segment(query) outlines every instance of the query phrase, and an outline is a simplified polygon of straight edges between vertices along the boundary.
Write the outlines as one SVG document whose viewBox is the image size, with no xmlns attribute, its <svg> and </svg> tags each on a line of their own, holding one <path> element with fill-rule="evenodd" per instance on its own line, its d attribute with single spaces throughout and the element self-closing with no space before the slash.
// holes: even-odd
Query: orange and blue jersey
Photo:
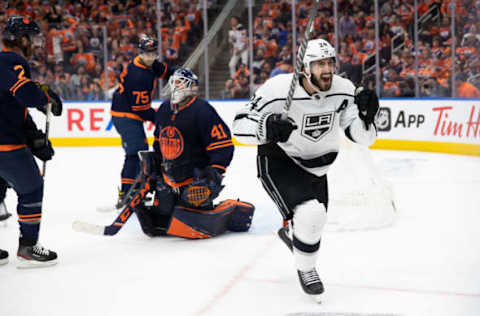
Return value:
<svg viewBox="0 0 480 316">
<path fill-rule="evenodd" d="M 2 75 L 0 77 L 0 151 L 10 151 L 25 147 L 26 142 L 25 133 L 26 125 L 34 124 L 28 113 L 27 107 L 34 107 L 43 109 L 48 102 L 46 94 L 31 80 L 30 68 L 27 61 L 23 57 L 16 53 L 4 50 L 0 54 L 0 70 Z"/>
<path fill-rule="evenodd" d="M 140 57 L 136 56 L 124 69 L 120 76 L 120 85 L 113 95 L 111 110 L 111 115 L 117 117 L 125 117 L 141 121 L 154 121 L 155 111 L 151 107 L 152 93 L 154 92 L 157 82 L 157 78 L 168 80 L 168 79 L 175 69 L 162 62 L 155 60 L 151 68 L 140 63 Z"/>
<path fill-rule="evenodd" d="M 191 100 L 181 107 L 175 104 L 171 105 L 170 101 L 163 102 L 156 113 L 154 134 L 155 140 L 153 147 L 162 156 L 162 169 L 166 183 L 173 187 L 179 187 L 191 183 L 194 168 L 201 169 L 210 166 L 217 168 L 222 174 L 232 161 L 234 148 L 229 128 L 210 104 L 205 100 L 193 96 Z"/>
</svg>

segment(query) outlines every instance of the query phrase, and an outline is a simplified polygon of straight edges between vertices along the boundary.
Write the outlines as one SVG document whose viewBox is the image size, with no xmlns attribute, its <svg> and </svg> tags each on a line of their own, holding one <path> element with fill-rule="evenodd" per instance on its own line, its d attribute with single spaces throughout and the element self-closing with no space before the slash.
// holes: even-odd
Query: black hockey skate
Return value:
<svg viewBox="0 0 480 316">
<path fill-rule="evenodd" d="M 289 231 L 289 227 L 287 226 L 279 229 L 277 233 L 280 238 L 289 249 L 293 252 L 293 248 L 292 239 L 290 238 Z"/>
<path fill-rule="evenodd" d="M 17 268 L 27 268 L 44 267 L 54 265 L 57 263 L 57 256 L 56 252 L 46 249 L 38 243 L 36 245 L 30 246 L 20 245 L 18 249 L 17 256 L 19 262 Z"/>
<path fill-rule="evenodd" d="M 8 263 L 8 257 L 9 255 L 7 251 L 0 249 L 0 265 L 2 265 Z"/>
<path fill-rule="evenodd" d="M 314 299 L 319 300 L 319 296 L 324 292 L 324 287 L 321 281 L 315 268 L 311 270 L 307 271 L 303 271 L 297 270 L 300 282 L 303 289 L 306 294 L 314 296 Z"/>
</svg>

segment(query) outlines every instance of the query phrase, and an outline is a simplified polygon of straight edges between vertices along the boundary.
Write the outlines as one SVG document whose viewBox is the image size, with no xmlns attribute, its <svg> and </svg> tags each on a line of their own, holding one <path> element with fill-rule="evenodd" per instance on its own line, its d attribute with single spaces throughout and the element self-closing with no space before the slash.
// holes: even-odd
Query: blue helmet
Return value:
<svg viewBox="0 0 480 316">
<path fill-rule="evenodd" d="M 156 52 L 158 47 L 158 41 L 153 38 L 149 36 L 144 36 L 140 38 L 138 46 L 142 52 Z"/>
<path fill-rule="evenodd" d="M 40 31 L 38 24 L 26 17 L 13 16 L 9 18 L 3 31 L 3 37 L 4 39 L 12 41 L 22 37 L 23 36 L 27 36 L 30 40 L 32 36 L 39 35 Z"/>
<path fill-rule="evenodd" d="M 186 68 L 178 68 L 174 73 L 169 80 L 169 84 L 171 92 L 171 103 L 178 103 L 182 101 L 188 97 L 196 95 L 198 91 L 199 82 L 198 78 L 190 69 Z"/>
</svg>

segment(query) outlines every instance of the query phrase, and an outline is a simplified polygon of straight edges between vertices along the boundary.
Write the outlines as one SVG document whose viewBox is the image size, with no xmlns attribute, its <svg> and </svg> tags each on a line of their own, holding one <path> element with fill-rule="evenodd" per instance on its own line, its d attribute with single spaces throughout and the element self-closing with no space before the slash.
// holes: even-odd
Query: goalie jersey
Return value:
<svg viewBox="0 0 480 316">
<path fill-rule="evenodd" d="M 234 148 L 231 136 L 230 130 L 212 106 L 206 101 L 195 96 L 180 108 L 177 104 L 171 105 L 170 100 L 165 101 L 159 108 L 156 114 L 154 135 L 155 139 L 153 146 L 155 151 L 161 155 L 162 161 L 162 170 L 166 183 L 175 188 L 191 183 L 195 168 L 204 169 L 207 165 L 217 168 L 220 173 L 224 173 L 229 165 L 233 157 Z"/>
<path fill-rule="evenodd" d="M 347 137 L 354 142 L 368 146 L 376 140 L 376 132 L 374 124 L 367 128 L 364 122 L 359 118 L 358 109 L 354 101 L 355 87 L 352 82 L 337 75 L 333 76 L 331 88 L 327 91 L 321 91 L 309 96 L 301 84 L 297 84 L 290 109 L 287 117 L 296 124 L 298 128 L 292 132 L 287 142 L 281 143 L 267 143 L 266 138 L 266 118 L 272 113 L 282 113 L 284 108 L 293 74 L 282 74 L 269 79 L 256 92 L 254 96 L 244 108 L 237 112 L 233 125 L 233 133 L 239 142 L 246 144 L 258 144 L 258 154 L 263 155 L 281 157 L 287 155 L 298 165 L 305 170 L 317 176 L 321 176 L 327 173 L 329 167 L 335 160 L 339 151 L 342 129 Z"/>
</svg>

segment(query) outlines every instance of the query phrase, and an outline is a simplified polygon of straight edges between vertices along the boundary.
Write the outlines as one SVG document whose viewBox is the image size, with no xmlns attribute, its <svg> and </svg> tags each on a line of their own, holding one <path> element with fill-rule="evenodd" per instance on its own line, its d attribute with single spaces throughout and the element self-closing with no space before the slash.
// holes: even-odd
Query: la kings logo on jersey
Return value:
<svg viewBox="0 0 480 316">
<path fill-rule="evenodd" d="M 308 139 L 316 142 L 322 138 L 322 136 L 329 132 L 331 130 L 334 116 L 334 112 L 328 112 L 330 113 L 314 114 L 308 114 L 304 116 L 303 122 L 302 135 Z"/>
</svg>

